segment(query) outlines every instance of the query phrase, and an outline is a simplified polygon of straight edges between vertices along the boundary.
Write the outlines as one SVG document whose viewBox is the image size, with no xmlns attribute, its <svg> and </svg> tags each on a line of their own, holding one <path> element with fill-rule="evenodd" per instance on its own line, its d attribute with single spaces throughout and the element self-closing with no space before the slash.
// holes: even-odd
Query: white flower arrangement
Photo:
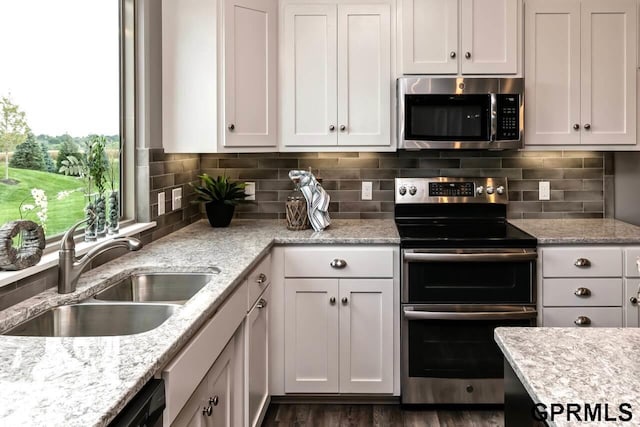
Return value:
<svg viewBox="0 0 640 427">
<path fill-rule="evenodd" d="M 34 204 L 25 204 L 27 198 L 21 203 L 19 208 L 20 214 L 20 218 L 23 219 L 31 212 L 35 212 L 39 222 L 45 232 L 46 230 L 46 222 L 48 218 L 48 200 L 45 191 L 34 187 L 31 191 L 31 197 L 33 198 Z M 23 217 L 23 213 L 25 214 Z"/>
</svg>

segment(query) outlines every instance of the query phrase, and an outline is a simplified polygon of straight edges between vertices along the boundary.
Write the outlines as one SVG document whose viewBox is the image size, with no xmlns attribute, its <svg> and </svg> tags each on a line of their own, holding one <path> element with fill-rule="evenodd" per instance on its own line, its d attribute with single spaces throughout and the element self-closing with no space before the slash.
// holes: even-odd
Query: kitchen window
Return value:
<svg viewBox="0 0 640 427">
<path fill-rule="evenodd" d="M 132 174 L 133 150 L 127 143 L 133 128 L 133 120 L 124 118 L 133 116 L 133 93 L 132 34 L 133 0 L 8 0 L 0 2 L 0 36 L 4 42 L 0 47 L 3 65 L 0 69 L 0 224 L 23 217 L 43 225 L 48 242 L 58 239 L 65 230 L 83 218 L 87 192 L 80 177 L 59 172 L 70 155 L 81 160 L 86 154 L 88 143 L 97 137 L 103 138 L 108 165 L 107 192 L 112 188 L 121 194 L 121 219 L 133 218 L 132 206 L 127 206 L 127 200 L 133 200 L 133 178 Z"/>
</svg>

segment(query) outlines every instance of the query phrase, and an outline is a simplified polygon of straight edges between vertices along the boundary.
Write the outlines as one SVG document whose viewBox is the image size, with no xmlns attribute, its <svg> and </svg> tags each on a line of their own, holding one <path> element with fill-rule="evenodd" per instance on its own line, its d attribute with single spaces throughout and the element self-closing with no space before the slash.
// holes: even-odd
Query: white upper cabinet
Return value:
<svg viewBox="0 0 640 427">
<path fill-rule="evenodd" d="M 635 0 L 559 0 L 555 1 L 529 0 L 526 5 L 525 24 L 526 117 L 525 140 L 526 146 L 553 145 L 561 148 L 600 149 L 631 149 L 636 145 L 636 124 L 637 8 Z"/>
<path fill-rule="evenodd" d="M 277 39 L 277 5 L 275 0 L 225 0 L 224 37 L 224 65 L 225 69 L 224 80 L 224 108 L 221 112 L 224 116 L 224 147 L 268 146 L 275 147 L 277 143 L 276 119 L 277 103 Z"/>
<path fill-rule="evenodd" d="M 166 152 L 216 152 L 217 134 L 217 22 L 218 14 L 216 1 L 208 0 L 162 0 L 162 141 Z"/>
<path fill-rule="evenodd" d="M 401 34 L 402 74 L 483 74 L 512 75 L 521 74 L 521 54 L 522 31 L 521 16 L 522 4 L 521 0 L 402 0 Z"/>
<path fill-rule="evenodd" d="M 162 0 L 162 108 L 163 146 L 166 152 L 186 152 L 205 153 L 223 151 L 274 151 L 277 145 L 277 0 Z"/>
<path fill-rule="evenodd" d="M 339 150 L 360 150 L 373 149 L 383 151 L 393 149 L 391 139 L 392 95 L 396 89 L 392 69 L 392 9 L 389 3 L 364 4 L 360 3 L 314 4 L 307 2 L 284 2 L 281 11 L 281 29 L 280 132 L 282 151 Z"/>
</svg>

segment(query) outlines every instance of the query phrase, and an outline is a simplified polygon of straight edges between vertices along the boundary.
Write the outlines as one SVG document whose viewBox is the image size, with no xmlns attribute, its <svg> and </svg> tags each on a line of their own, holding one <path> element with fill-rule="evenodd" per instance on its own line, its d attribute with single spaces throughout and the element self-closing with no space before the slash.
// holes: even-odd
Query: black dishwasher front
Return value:
<svg viewBox="0 0 640 427">
<path fill-rule="evenodd" d="M 151 379 L 108 426 L 113 427 L 161 427 L 163 423 L 162 415 L 166 406 L 164 381 L 161 379 Z"/>
</svg>

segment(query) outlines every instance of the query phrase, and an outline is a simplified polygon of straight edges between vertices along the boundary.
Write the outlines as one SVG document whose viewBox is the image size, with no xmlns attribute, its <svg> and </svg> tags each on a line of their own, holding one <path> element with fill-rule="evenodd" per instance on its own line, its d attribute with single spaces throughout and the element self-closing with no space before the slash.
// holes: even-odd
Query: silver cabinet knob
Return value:
<svg viewBox="0 0 640 427">
<path fill-rule="evenodd" d="M 587 124 L 584 125 L 584 129 L 586 130 L 590 130 L 591 126 L 588 122 Z"/>
<path fill-rule="evenodd" d="M 591 263 L 589 259 L 583 258 L 578 258 L 574 263 L 575 266 L 581 268 L 586 268 L 591 266 Z"/>
<path fill-rule="evenodd" d="M 265 283 L 267 281 L 267 277 L 264 273 L 260 273 L 257 278 L 256 281 L 256 283 L 260 285 Z"/>
<path fill-rule="evenodd" d="M 330 305 L 335 305 L 336 301 L 336 298 L 334 297 L 330 297 L 329 301 L 330 303 Z"/>
<path fill-rule="evenodd" d="M 630 299 L 629 300 L 632 305 L 636 305 L 638 302 L 638 298 L 636 297 L 630 297 Z"/>
<path fill-rule="evenodd" d="M 450 57 L 453 58 L 457 57 L 456 56 L 456 52 L 455 51 L 451 51 L 450 53 Z"/>
<path fill-rule="evenodd" d="M 574 322 L 577 326 L 587 326 L 591 324 L 591 321 L 589 317 L 585 316 L 578 316 Z"/>
<path fill-rule="evenodd" d="M 209 404 L 213 404 L 213 406 L 217 406 L 219 402 L 219 399 L 217 395 L 212 398 L 209 399 Z"/>
<path fill-rule="evenodd" d="M 331 132 L 335 131 L 335 127 L 334 125 L 330 125 L 329 128 L 329 129 Z"/>
<path fill-rule="evenodd" d="M 267 301 L 265 299 L 261 298 L 256 305 L 256 306 L 258 309 L 262 309 L 266 307 L 267 305 Z"/>
<path fill-rule="evenodd" d="M 235 126 L 234 124 L 230 124 L 228 127 L 229 131 L 233 131 L 235 130 Z"/>
<path fill-rule="evenodd" d="M 591 292 L 590 289 L 582 287 L 580 287 L 574 291 L 574 295 L 575 295 L 579 297 L 587 297 L 591 296 Z"/>
<path fill-rule="evenodd" d="M 576 124 L 573 125 L 573 129 L 577 131 L 578 130 L 580 129 L 580 125 L 576 123 Z"/>
<path fill-rule="evenodd" d="M 471 57 L 471 53 L 470 52 L 466 52 L 465 54 L 465 58 L 468 59 L 472 58 Z"/>
<path fill-rule="evenodd" d="M 504 194 L 505 192 L 505 188 L 502 186 L 498 186 L 496 190 L 496 193 L 500 195 Z"/>
<path fill-rule="evenodd" d="M 333 268 L 338 269 L 342 269 L 346 267 L 347 266 L 347 262 L 345 260 L 339 259 L 335 259 L 331 261 L 330 266 Z"/>
<path fill-rule="evenodd" d="M 347 297 L 343 297 L 341 300 L 342 304 L 345 305 L 348 303 L 348 299 Z"/>
<path fill-rule="evenodd" d="M 213 411 L 213 407 L 218 405 L 219 401 L 219 399 L 217 395 L 213 397 L 209 397 L 208 406 L 204 408 L 203 409 L 202 414 L 205 416 L 211 416 Z"/>
<path fill-rule="evenodd" d="M 339 128 L 341 132 L 344 132 L 346 130 L 346 126 L 344 125 L 340 125 L 340 128 Z"/>
</svg>

